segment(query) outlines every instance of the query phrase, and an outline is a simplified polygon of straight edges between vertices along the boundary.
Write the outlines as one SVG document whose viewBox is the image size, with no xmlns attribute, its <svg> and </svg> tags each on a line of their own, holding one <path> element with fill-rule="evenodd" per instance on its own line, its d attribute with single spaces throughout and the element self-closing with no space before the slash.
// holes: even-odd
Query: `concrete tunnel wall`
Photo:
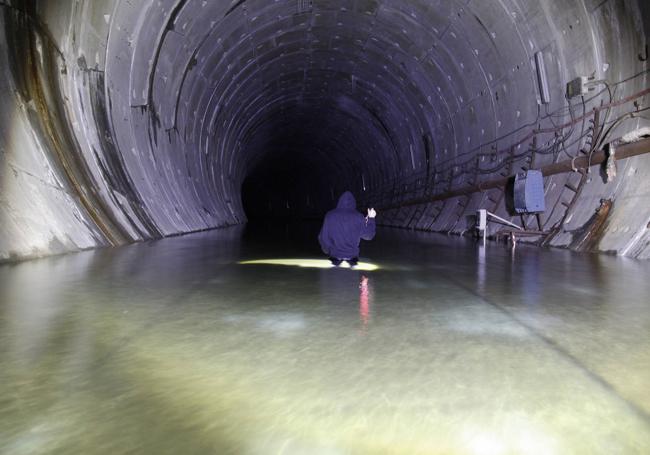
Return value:
<svg viewBox="0 0 650 455">
<path fill-rule="evenodd" d="M 341 191 L 352 188 L 364 206 L 393 207 L 380 212 L 380 224 L 460 234 L 466 232 L 476 209 L 484 208 L 544 233 L 529 240 L 579 251 L 606 251 L 641 258 L 650 258 L 650 154 L 618 161 L 617 177 L 607 184 L 598 165 L 587 172 L 567 172 L 545 177 L 546 211 L 540 216 L 513 217 L 508 211 L 505 187 L 457 195 L 449 191 L 474 186 L 524 170 L 589 155 L 627 134 L 629 142 L 648 134 L 648 36 L 650 8 L 644 0 L 353 0 L 280 0 L 36 1 L 0 0 L 0 95 L 0 260 L 30 257 L 149 239 L 245 222 L 241 185 L 255 196 L 249 206 L 260 215 L 294 214 L 313 215 L 330 206 Z M 593 90 L 583 97 L 565 100 L 566 83 L 578 76 L 594 76 Z M 551 102 L 542 102 L 534 54 L 542 56 Z M 436 201 L 397 207 L 401 202 L 438 195 Z"/>
</svg>

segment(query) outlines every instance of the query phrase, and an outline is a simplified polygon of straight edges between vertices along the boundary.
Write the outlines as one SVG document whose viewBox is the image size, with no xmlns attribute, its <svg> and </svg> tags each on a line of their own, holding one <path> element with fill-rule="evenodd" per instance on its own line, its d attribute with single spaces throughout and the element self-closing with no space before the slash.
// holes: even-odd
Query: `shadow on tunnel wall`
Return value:
<svg viewBox="0 0 650 455">
<path fill-rule="evenodd" d="M 94 189 L 95 184 L 90 177 L 64 108 L 63 94 L 58 81 L 67 71 L 66 62 L 46 27 L 37 17 L 35 1 L 25 1 L 12 6 L 4 4 L 0 6 L 2 16 L 7 64 L 5 75 L 10 77 L 4 106 L 14 107 L 14 113 L 3 117 L 3 128 L 15 139 L 9 143 L 7 154 L 2 157 L 2 165 L 6 173 L 7 168 L 12 168 L 15 177 L 12 181 L 29 195 L 21 205 L 21 195 L 13 194 L 13 200 L 7 200 L 3 205 L 5 219 L 0 221 L 7 230 L 3 252 L 17 248 L 14 254 L 24 258 L 33 255 L 60 253 L 85 247 L 73 239 L 77 233 L 71 231 L 54 234 L 39 248 L 37 239 L 26 237 L 31 234 L 40 237 L 48 234 L 32 225 L 43 223 L 41 219 L 49 211 L 55 215 L 44 223 L 50 223 L 50 232 L 55 232 L 57 223 L 63 224 L 66 217 L 75 216 L 93 240 L 80 242 L 90 247 L 123 244 L 129 238 L 118 224 L 112 220 Z M 32 250 L 27 254 L 14 245 L 32 242 Z M 19 215 L 6 208 L 14 203 L 14 211 L 24 210 L 28 215 Z M 30 182 L 19 182 L 20 178 Z"/>
</svg>

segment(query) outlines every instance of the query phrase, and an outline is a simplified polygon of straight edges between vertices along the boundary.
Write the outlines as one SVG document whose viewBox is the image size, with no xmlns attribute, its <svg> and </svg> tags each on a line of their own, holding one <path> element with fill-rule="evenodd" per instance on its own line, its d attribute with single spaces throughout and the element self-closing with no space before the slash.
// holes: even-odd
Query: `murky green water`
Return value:
<svg viewBox="0 0 650 455">
<path fill-rule="evenodd" d="M 385 230 L 361 250 L 367 262 L 380 266 L 376 271 L 341 270 L 283 265 L 237 264 L 241 260 L 319 258 L 313 227 L 215 231 L 110 250 L 96 251 L 0 267 L 0 454 L 214 454 L 229 453 L 255 454 L 430 453 L 487 454 L 650 453 L 650 263 L 617 258 L 519 247 L 513 254 L 504 245 L 489 245 L 485 250 L 463 239 Z"/>
</svg>

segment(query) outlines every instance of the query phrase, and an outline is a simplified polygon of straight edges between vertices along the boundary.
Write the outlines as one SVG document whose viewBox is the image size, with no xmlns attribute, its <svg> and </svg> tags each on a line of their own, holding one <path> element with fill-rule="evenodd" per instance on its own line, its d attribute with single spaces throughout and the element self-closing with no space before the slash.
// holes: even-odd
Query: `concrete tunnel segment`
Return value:
<svg viewBox="0 0 650 455">
<path fill-rule="evenodd" d="M 506 189 L 488 184 L 518 172 L 591 157 L 609 144 L 643 141 L 648 132 L 648 37 L 650 9 L 645 2 L 629 0 L 518 0 L 481 2 L 466 0 L 240 1 L 162 0 L 153 2 L 0 0 L 0 54 L 2 106 L 0 113 L 0 260 L 9 260 L 125 243 L 246 222 L 241 187 L 253 196 L 247 208 L 262 215 L 318 215 L 344 189 L 354 190 L 362 204 L 387 207 L 379 221 L 385 225 L 461 234 L 468 230 L 468 218 L 481 207 L 543 232 L 530 240 L 546 245 L 650 258 L 650 155 L 643 154 L 618 161 L 616 178 L 606 182 L 599 165 L 545 176 L 546 211 L 540 216 L 513 217 L 508 211 Z M 592 91 L 567 101 L 565 84 L 580 76 L 589 77 Z M 545 84 L 539 84 L 540 65 L 545 73 Z M 460 194 L 463 187 L 479 190 Z"/>
</svg>

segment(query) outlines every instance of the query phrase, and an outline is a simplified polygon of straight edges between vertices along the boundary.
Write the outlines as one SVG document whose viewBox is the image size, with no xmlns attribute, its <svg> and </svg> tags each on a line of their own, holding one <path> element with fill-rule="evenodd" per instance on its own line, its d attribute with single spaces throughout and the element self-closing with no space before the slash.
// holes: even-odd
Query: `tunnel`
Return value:
<svg viewBox="0 0 650 455">
<path fill-rule="evenodd" d="M 648 265 L 650 254 L 650 3 L 639 0 L 0 0 L 0 345 L 0 391 L 15 398 L 0 401 L 0 453 L 46 453 L 81 449 L 85 453 L 318 453 L 641 453 L 650 447 Z M 354 194 L 359 212 L 376 209 L 377 238 L 362 245 L 362 267 L 352 275 L 329 267 L 316 241 L 320 223 L 346 190 Z M 49 371 L 57 381 L 86 381 L 78 393 L 51 384 Z M 349 340 L 347 302 L 354 302 L 355 343 Z M 99 429 L 73 436 L 86 418 Z M 108 405 L 112 422 L 102 422 L 95 410 Z M 451 335 L 441 338 L 423 329 L 424 322 Z M 344 385 L 328 389 L 326 376 Z M 336 339 L 348 341 L 336 350 L 329 344 Z M 38 417 L 45 408 L 57 418 Z M 30 411 L 19 411 L 34 396 Z"/>
<path fill-rule="evenodd" d="M 332 207 L 343 190 L 354 192 L 360 205 L 381 208 L 378 224 L 466 236 L 476 210 L 484 209 L 533 231 L 525 239 L 536 244 L 648 258 L 648 215 L 647 204 L 647 141 L 647 46 L 648 8 L 644 2 L 517 2 L 502 4 L 456 1 L 245 1 L 236 2 L 164 1 L 134 6 L 124 2 L 2 1 L 4 38 L 2 48 L 5 102 L 2 121 L 3 202 L 1 206 L 3 259 L 29 257 L 132 242 L 245 223 L 249 217 L 319 217 Z M 530 169 L 543 171 L 546 209 L 539 217 L 512 212 L 505 180 Z M 604 164 L 591 164 L 612 144 L 634 148 L 637 155 L 628 160 L 619 150 L 618 179 L 602 178 Z M 568 84 L 577 80 L 581 90 L 568 99 Z M 501 227 L 495 224 L 487 234 L 493 237 Z M 546 168 L 564 163 L 561 171 Z"/>
</svg>

